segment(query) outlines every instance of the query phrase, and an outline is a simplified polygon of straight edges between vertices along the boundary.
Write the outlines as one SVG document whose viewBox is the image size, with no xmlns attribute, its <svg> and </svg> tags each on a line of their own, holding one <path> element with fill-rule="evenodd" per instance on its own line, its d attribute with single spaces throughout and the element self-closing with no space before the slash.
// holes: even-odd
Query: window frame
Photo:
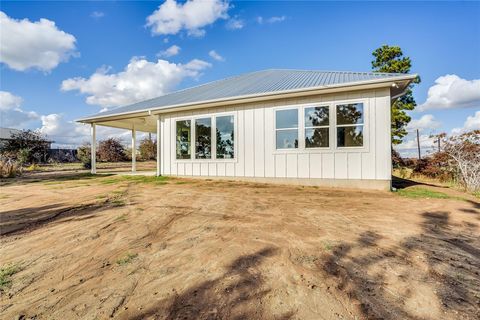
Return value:
<svg viewBox="0 0 480 320">
<path fill-rule="evenodd" d="M 303 134 L 304 138 L 303 139 L 304 149 L 307 150 L 316 150 L 314 149 L 323 150 L 329 150 L 331 145 L 331 123 L 332 125 L 331 116 L 331 105 L 326 103 L 324 104 L 306 105 L 302 107 L 303 123 Z M 328 109 L 328 118 L 329 122 L 328 125 L 318 126 L 306 126 L 305 123 L 305 110 L 309 108 L 315 108 L 317 107 L 327 107 Z M 317 129 L 317 128 L 321 129 L 322 128 L 327 128 L 329 133 L 328 138 L 328 146 L 326 147 L 307 147 L 306 144 L 306 130 L 309 129 Z"/>
<path fill-rule="evenodd" d="M 300 130 L 301 124 L 300 113 L 301 109 L 297 107 L 293 105 L 294 106 L 284 106 L 277 108 L 275 108 L 273 114 L 274 114 L 273 119 L 274 117 L 274 128 L 273 126 L 274 132 L 274 150 L 279 151 L 284 151 L 293 152 L 297 151 L 301 149 L 301 139 L 302 139 Z M 297 131 L 298 144 L 297 148 L 277 148 L 277 131 L 282 131 L 293 130 L 296 129 Z M 277 129 L 277 119 L 276 115 L 278 111 L 284 111 L 293 110 L 296 109 L 297 111 L 297 127 L 281 128 Z"/>
<path fill-rule="evenodd" d="M 191 147 L 194 146 L 193 139 L 194 138 L 193 131 L 193 127 L 194 125 L 192 119 L 188 118 L 176 118 L 178 119 L 174 119 L 173 132 L 173 137 L 174 153 L 175 161 L 189 161 L 193 158 L 192 151 L 196 150 L 193 148 Z M 177 123 L 183 121 L 190 121 L 190 159 L 184 159 L 186 158 L 178 159 L 177 156 Z"/>
<path fill-rule="evenodd" d="M 193 138 L 194 149 L 195 153 L 194 152 L 193 160 L 197 161 L 198 160 L 210 160 L 214 159 L 213 154 L 213 135 L 214 137 L 213 130 L 213 124 L 214 118 L 210 116 L 206 116 L 202 117 L 200 116 L 192 120 Z M 201 119 L 210 119 L 210 141 L 211 145 L 210 146 L 210 158 L 197 158 L 197 131 L 196 133 L 197 121 Z"/>
<path fill-rule="evenodd" d="M 335 142 L 335 146 L 336 150 L 345 150 L 366 149 L 366 139 L 365 126 L 367 117 L 366 116 L 366 109 L 367 109 L 365 101 L 357 101 L 355 102 L 335 102 L 334 106 L 335 112 L 335 124 L 334 128 Z M 343 105 L 347 105 L 350 104 L 362 104 L 363 110 L 363 115 L 362 113 L 363 121 L 361 124 L 337 124 L 337 106 Z M 361 126 L 362 128 L 363 142 L 362 146 L 338 146 L 337 128 L 342 127 L 356 127 Z"/>
<path fill-rule="evenodd" d="M 174 145 L 176 146 L 176 122 L 181 121 L 190 120 L 191 122 L 191 147 L 191 157 L 188 159 L 177 159 L 175 150 L 174 161 L 176 163 L 198 163 L 207 162 L 230 163 L 234 163 L 238 162 L 238 128 L 237 121 L 238 114 L 234 111 L 227 111 L 223 112 L 213 112 L 188 116 L 172 117 L 173 126 L 172 127 Z M 234 157 L 225 159 L 219 158 L 216 157 L 216 148 L 217 144 L 216 133 L 216 117 L 221 117 L 223 116 L 233 116 L 234 134 Z M 210 159 L 197 159 L 195 155 L 196 151 L 196 119 L 211 118 L 211 135 L 212 133 L 211 142 L 212 146 L 211 150 L 212 156 Z"/>
<path fill-rule="evenodd" d="M 273 121 L 272 150 L 272 155 L 289 154 L 301 154 L 330 153 L 334 152 L 339 153 L 346 153 L 354 151 L 359 152 L 369 152 L 370 146 L 369 140 L 370 130 L 370 123 L 369 119 L 370 109 L 369 98 L 337 99 L 331 98 L 333 99 L 322 99 L 322 101 L 318 101 L 307 103 L 280 105 L 273 108 Z M 363 103 L 364 108 L 363 121 L 363 146 L 351 147 L 337 147 L 337 133 L 336 131 L 337 125 L 336 106 L 344 104 L 354 104 L 356 103 Z M 305 143 L 305 128 L 304 109 L 311 107 L 320 107 L 323 106 L 329 106 L 329 147 L 318 147 L 306 148 Z M 284 149 L 276 149 L 276 110 L 294 109 L 298 109 L 299 115 L 299 143 L 298 148 Z M 336 113 L 332 115 L 332 110 Z"/>
</svg>

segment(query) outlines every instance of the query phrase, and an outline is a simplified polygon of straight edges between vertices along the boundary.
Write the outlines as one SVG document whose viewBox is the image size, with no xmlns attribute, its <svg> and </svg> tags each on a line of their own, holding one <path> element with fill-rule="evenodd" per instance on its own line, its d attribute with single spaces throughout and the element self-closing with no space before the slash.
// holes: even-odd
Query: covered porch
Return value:
<svg viewBox="0 0 480 320">
<path fill-rule="evenodd" d="M 91 130 L 91 174 L 97 174 L 97 165 L 96 161 L 97 147 L 97 127 L 101 126 L 129 130 L 131 133 L 131 168 L 130 172 L 126 171 L 121 171 L 117 172 L 113 171 L 107 173 L 116 173 L 124 175 L 152 175 L 161 176 L 161 122 L 160 115 L 146 114 L 148 115 L 125 117 L 121 117 L 113 119 L 92 121 L 89 123 Z M 137 171 L 136 150 L 137 152 L 137 134 L 139 132 L 152 134 L 156 134 L 156 171 Z"/>
</svg>

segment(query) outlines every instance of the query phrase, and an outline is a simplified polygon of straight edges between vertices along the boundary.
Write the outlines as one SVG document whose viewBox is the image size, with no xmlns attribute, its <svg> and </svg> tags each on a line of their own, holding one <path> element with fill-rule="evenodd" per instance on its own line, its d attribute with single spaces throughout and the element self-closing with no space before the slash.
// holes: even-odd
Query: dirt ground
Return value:
<svg viewBox="0 0 480 320">
<path fill-rule="evenodd" d="M 15 266 L 17 270 L 0 294 L 0 313 L 3 320 L 21 316 L 45 319 L 271 319 L 480 319 L 480 204 L 475 198 L 459 199 L 408 198 L 395 193 L 246 183 L 242 182 L 144 178 L 128 178 L 116 176 L 94 176 L 63 173 L 32 175 L 17 181 L 3 182 L 0 199 L 0 267 Z M 443 191 L 440 187 L 426 186 L 432 190 Z"/>
</svg>

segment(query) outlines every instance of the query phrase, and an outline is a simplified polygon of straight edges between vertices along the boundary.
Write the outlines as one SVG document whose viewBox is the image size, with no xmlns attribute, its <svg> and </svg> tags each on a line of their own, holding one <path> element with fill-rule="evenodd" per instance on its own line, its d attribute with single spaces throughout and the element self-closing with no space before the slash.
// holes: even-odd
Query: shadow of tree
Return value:
<svg viewBox="0 0 480 320">
<path fill-rule="evenodd" d="M 0 236 L 29 231 L 32 231 L 61 218 L 64 219 L 70 217 L 73 219 L 64 220 L 65 222 L 74 219 L 85 219 L 90 218 L 102 211 L 110 207 L 107 202 L 99 202 L 65 207 L 62 203 L 53 204 L 36 207 L 32 207 L 14 210 L 2 211 L 0 221 Z"/>
<path fill-rule="evenodd" d="M 258 269 L 265 259 L 276 254 L 279 249 L 272 247 L 267 247 L 252 254 L 239 257 L 230 264 L 223 275 L 213 280 L 208 280 L 188 289 L 180 294 L 175 293 L 174 298 L 164 300 L 139 314 L 134 315 L 131 319 L 143 319 L 147 318 L 160 319 L 272 319 L 289 319 L 293 316 L 292 312 L 278 316 L 271 315 L 263 306 L 263 299 L 271 290 L 266 286 L 264 277 Z"/>
<path fill-rule="evenodd" d="M 397 292 L 393 292 L 387 286 L 386 272 L 380 272 L 385 265 L 395 266 L 410 271 L 399 274 L 397 280 L 407 285 L 407 280 L 416 279 L 432 286 L 432 290 L 440 302 L 443 309 L 455 313 L 459 318 L 470 319 L 478 319 L 480 315 L 480 241 L 476 224 L 466 224 L 459 230 L 457 225 L 454 229 L 449 222 L 449 212 L 427 212 L 423 213 L 422 234 L 408 238 L 397 247 L 385 248 L 377 246 L 377 241 L 382 237 L 373 231 L 362 233 L 354 244 L 342 243 L 333 248 L 332 252 L 319 260 L 318 266 L 333 282 L 336 288 L 349 298 L 357 301 L 364 316 L 370 319 L 422 319 L 405 306 L 405 300 L 409 298 L 416 288 L 409 288 L 403 296 Z M 410 261 L 414 261 L 413 256 L 418 256 L 421 252 L 427 259 L 427 271 L 415 267 Z"/>
<path fill-rule="evenodd" d="M 392 176 L 392 186 L 397 189 L 402 189 L 418 185 L 430 186 L 438 188 L 448 188 L 447 186 L 443 186 L 439 185 L 426 183 L 424 182 L 420 182 L 412 180 L 400 178 L 401 177 Z"/>
</svg>

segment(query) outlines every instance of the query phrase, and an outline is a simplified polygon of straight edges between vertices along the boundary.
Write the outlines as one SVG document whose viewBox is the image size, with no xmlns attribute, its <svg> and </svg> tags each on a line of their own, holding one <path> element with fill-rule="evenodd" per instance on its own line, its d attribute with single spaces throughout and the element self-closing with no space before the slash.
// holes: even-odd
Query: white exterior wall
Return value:
<svg viewBox="0 0 480 320">
<path fill-rule="evenodd" d="M 391 178 L 390 95 L 389 88 L 364 91 L 353 91 L 349 93 L 319 95 L 312 97 L 283 100 L 277 100 L 273 102 L 253 103 L 224 108 L 220 107 L 182 112 L 176 112 L 161 115 L 161 171 L 162 175 L 187 176 L 228 177 L 245 178 L 282 178 L 281 181 L 288 181 L 284 178 L 301 181 L 326 181 L 345 180 L 358 182 L 375 180 L 385 182 L 381 188 L 385 189 Z M 196 117 L 225 114 L 233 114 L 235 121 L 235 159 L 218 159 L 176 160 L 175 131 L 176 120 L 192 119 Z M 330 104 L 330 147 L 326 149 L 303 149 L 275 150 L 275 110 L 286 106 L 305 105 L 312 103 Z M 352 148 L 336 148 L 335 104 L 364 102 L 364 146 Z M 304 139 L 302 127 L 299 134 L 299 140 Z M 192 134 L 192 145 L 195 139 Z M 303 122 L 299 117 L 299 125 Z"/>
</svg>

